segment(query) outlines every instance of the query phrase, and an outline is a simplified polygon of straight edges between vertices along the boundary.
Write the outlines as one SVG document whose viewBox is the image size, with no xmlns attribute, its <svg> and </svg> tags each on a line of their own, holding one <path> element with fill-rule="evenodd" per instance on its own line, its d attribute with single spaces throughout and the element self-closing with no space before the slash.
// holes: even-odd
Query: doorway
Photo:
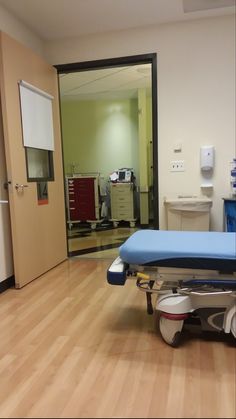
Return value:
<svg viewBox="0 0 236 419">
<path fill-rule="evenodd" d="M 61 120 L 63 144 L 66 201 L 68 244 L 69 257 L 77 255 L 102 257 L 116 249 L 137 228 L 159 228 L 158 200 L 157 133 L 157 70 L 156 53 L 136 56 L 55 66 L 58 72 L 61 107 Z M 132 205 L 126 203 L 121 214 L 117 208 L 117 193 L 129 194 Z M 90 194 L 90 202 L 92 209 L 85 205 L 86 195 Z M 84 203 L 75 200 L 78 193 L 84 199 Z M 128 182 L 121 181 L 122 175 Z"/>
</svg>

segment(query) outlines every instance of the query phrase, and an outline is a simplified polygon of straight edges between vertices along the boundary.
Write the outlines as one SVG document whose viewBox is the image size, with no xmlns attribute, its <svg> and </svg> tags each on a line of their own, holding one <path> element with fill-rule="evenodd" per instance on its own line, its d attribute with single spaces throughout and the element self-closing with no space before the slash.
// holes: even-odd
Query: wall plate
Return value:
<svg viewBox="0 0 236 419">
<path fill-rule="evenodd" d="M 175 172 L 185 171 L 185 164 L 184 160 L 175 160 L 170 162 L 170 171 Z"/>
</svg>

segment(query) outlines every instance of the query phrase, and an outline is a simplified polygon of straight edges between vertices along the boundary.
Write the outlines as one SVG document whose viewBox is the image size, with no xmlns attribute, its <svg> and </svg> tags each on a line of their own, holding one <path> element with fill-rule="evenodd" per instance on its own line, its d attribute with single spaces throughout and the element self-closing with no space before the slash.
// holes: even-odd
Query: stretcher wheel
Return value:
<svg viewBox="0 0 236 419">
<path fill-rule="evenodd" d="M 173 347 L 177 347 L 179 345 L 181 338 L 181 332 L 183 327 L 184 321 L 185 320 L 174 320 L 168 319 L 162 316 L 160 316 L 159 321 L 159 329 L 162 337 L 164 341 L 168 344 Z"/>
</svg>

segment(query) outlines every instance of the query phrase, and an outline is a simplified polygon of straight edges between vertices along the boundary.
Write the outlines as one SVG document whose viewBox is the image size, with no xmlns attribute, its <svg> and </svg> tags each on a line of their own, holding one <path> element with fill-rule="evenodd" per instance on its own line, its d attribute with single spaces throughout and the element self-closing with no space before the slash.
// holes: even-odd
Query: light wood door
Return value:
<svg viewBox="0 0 236 419">
<path fill-rule="evenodd" d="M 9 190 L 10 213 L 13 245 L 14 268 L 16 287 L 20 288 L 67 258 L 66 230 L 61 143 L 57 75 L 56 70 L 39 56 L 4 33 L 0 33 L 0 91 L 2 104 L 3 124 L 8 181 L 10 181 Z M 54 97 L 53 102 L 53 118 L 55 149 L 53 153 L 54 175 L 54 181 L 48 182 L 48 205 L 38 205 L 36 182 L 27 182 L 27 176 L 25 150 L 23 144 L 20 107 L 19 88 L 18 83 L 21 79 L 47 92 Z M 15 188 L 16 184 L 28 185 L 21 192 Z"/>
</svg>

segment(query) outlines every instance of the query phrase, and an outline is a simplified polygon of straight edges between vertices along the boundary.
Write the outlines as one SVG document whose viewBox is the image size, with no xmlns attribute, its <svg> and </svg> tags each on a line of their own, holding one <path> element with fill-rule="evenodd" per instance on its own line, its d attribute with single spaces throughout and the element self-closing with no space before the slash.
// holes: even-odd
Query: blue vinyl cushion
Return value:
<svg viewBox="0 0 236 419">
<path fill-rule="evenodd" d="M 199 258 L 227 260 L 236 261 L 236 233 L 230 232 L 219 232 L 177 231 L 147 230 L 141 230 L 136 232 L 130 237 L 126 241 L 120 248 L 120 256 L 124 262 L 131 264 L 137 264 L 141 265 L 161 260 L 180 258 Z"/>
</svg>

